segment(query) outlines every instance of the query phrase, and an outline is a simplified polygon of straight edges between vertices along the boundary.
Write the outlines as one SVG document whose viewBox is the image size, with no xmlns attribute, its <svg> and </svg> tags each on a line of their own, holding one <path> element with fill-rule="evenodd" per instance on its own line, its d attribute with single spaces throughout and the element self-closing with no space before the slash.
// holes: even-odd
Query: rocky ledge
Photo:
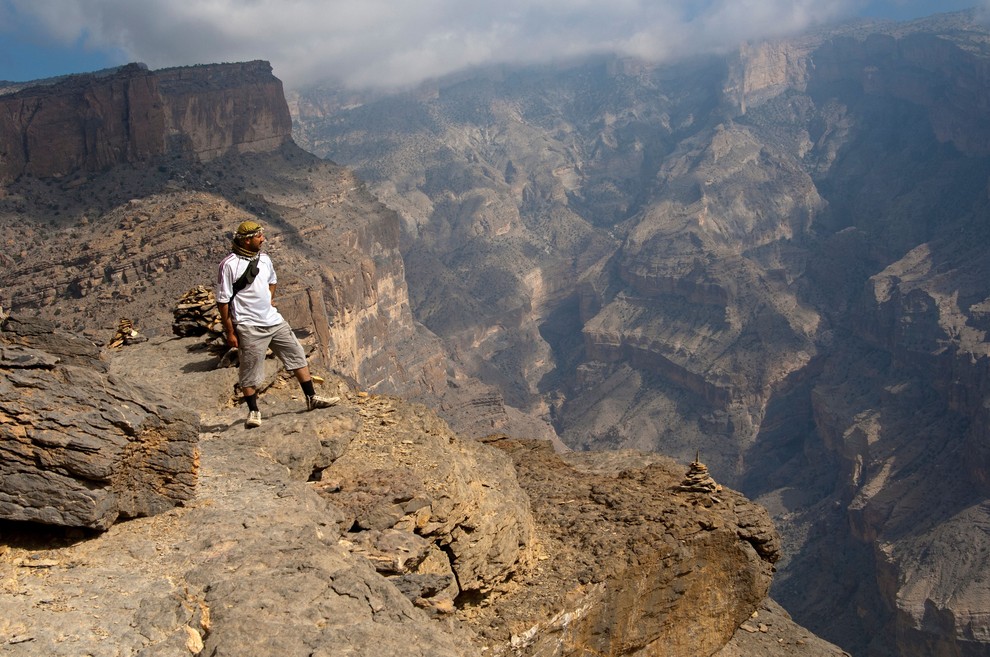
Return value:
<svg viewBox="0 0 990 657">
<path fill-rule="evenodd" d="M 169 508 L 97 531 L 6 520 L 0 526 L 0 645 L 10 655 L 400 655 L 742 655 L 838 655 L 842 652 L 807 633 L 765 597 L 779 547 L 766 512 L 730 490 L 678 491 L 688 469 L 666 459 L 634 453 L 556 455 L 547 442 L 495 437 L 482 441 L 461 440 L 428 408 L 391 397 L 369 395 L 326 373 L 324 385 L 343 400 L 331 409 L 306 413 L 295 383 L 273 365 L 262 396 L 264 425 L 248 431 L 232 394 L 235 370 L 215 367 L 216 357 L 196 338 L 155 338 L 116 349 L 100 382 L 80 382 L 77 394 L 92 394 L 107 381 L 129 381 L 163 400 L 141 406 L 150 416 L 188 407 L 199 415 L 200 466 L 194 495 Z M 57 359 L 38 348 L 39 361 Z M 22 394 L 21 403 L 28 407 L 36 397 Z"/>
</svg>

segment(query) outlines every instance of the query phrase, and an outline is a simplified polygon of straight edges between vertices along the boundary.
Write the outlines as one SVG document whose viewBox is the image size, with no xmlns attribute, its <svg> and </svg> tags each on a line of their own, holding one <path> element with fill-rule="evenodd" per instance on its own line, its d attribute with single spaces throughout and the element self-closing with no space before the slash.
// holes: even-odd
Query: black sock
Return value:
<svg viewBox="0 0 990 657">
<path fill-rule="evenodd" d="M 304 393 L 307 397 L 311 397 L 315 395 L 315 390 L 314 385 L 312 379 L 304 382 L 300 382 L 301 387 Z"/>
<path fill-rule="evenodd" d="M 258 411 L 257 393 L 250 395 L 244 395 L 244 399 L 247 404 L 250 411 Z"/>
</svg>

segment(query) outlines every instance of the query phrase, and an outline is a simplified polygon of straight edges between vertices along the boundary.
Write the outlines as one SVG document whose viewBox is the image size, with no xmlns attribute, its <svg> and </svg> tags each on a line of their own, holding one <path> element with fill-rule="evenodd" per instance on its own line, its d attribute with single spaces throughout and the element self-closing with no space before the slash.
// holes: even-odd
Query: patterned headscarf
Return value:
<svg viewBox="0 0 990 657">
<path fill-rule="evenodd" d="M 252 251 L 243 246 L 246 240 L 264 233 L 264 227 L 260 224 L 254 221 L 249 220 L 241 223 L 235 232 L 232 237 L 232 250 L 238 255 L 246 257 L 254 257 L 259 251 Z"/>
</svg>

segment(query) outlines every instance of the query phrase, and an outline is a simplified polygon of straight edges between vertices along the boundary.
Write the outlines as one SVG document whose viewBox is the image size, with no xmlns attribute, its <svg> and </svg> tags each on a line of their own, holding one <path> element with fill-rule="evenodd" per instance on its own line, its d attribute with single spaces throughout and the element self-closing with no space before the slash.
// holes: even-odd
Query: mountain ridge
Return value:
<svg viewBox="0 0 990 657">
<path fill-rule="evenodd" d="M 786 555 L 774 589 L 796 616 L 859 655 L 981 651 L 986 481 L 985 258 L 986 166 L 981 125 L 961 89 L 985 89 L 984 34 L 959 15 L 838 35 L 856 48 L 810 47 L 807 42 L 748 48 L 740 61 L 706 58 L 669 68 L 606 59 L 550 72 L 512 72 L 421 89 L 413 96 L 370 104 L 340 103 L 334 158 L 345 164 L 367 147 L 371 154 L 359 177 L 283 142 L 276 150 L 219 156 L 213 146 L 140 161 L 131 174 L 118 165 L 49 179 L 23 175 L 4 184 L 0 212 L 8 223 L 1 302 L 107 338 L 123 312 L 152 334 L 168 332 L 168 307 L 152 300 L 173 297 L 197 283 L 226 243 L 226 225 L 253 216 L 278 228 L 272 251 L 286 266 L 285 307 L 325 365 L 376 391 L 431 391 L 429 402 L 468 435 L 506 432 L 532 436 L 551 422 L 572 446 L 662 448 L 687 462 L 701 450 L 717 479 L 742 489 L 771 509 L 784 534 Z M 156 251 L 163 225 L 188 244 Z M 936 94 L 945 75 L 954 81 L 945 97 Z M 883 55 L 864 75 L 863 57 Z M 917 38 L 919 29 L 957 34 Z M 53 268 L 52 256 L 80 253 Z M 394 344 L 386 327 L 406 331 Z M 380 127 L 397 110 L 404 119 Z"/>
</svg>

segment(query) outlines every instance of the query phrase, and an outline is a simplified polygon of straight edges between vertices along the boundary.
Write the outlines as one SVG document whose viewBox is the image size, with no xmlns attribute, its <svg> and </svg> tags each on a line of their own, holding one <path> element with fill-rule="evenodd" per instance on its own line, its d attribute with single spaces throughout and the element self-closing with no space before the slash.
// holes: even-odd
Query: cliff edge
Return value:
<svg viewBox="0 0 990 657">
<path fill-rule="evenodd" d="M 825 656 L 843 654 L 796 625 L 765 597 L 779 544 L 766 512 L 728 489 L 713 494 L 680 490 L 686 468 L 656 457 L 637 456 L 653 463 L 639 468 L 629 453 L 617 471 L 614 458 L 584 454 L 567 464 L 544 442 L 497 437 L 485 442 L 460 439 L 428 409 L 397 398 L 367 394 L 330 375 L 324 385 L 344 398 L 336 408 L 306 413 L 292 378 L 272 364 L 262 401 L 266 421 L 261 429 L 245 430 L 242 409 L 231 398 L 234 369 L 214 369 L 201 342 L 194 338 L 156 338 L 117 350 L 108 358 L 108 376 L 157 392 L 170 408 L 199 414 L 195 496 L 166 511 L 115 524 L 102 533 L 7 521 L 0 523 L 0 639 L 7 655 L 282 655 L 349 654 L 381 657 L 419 655 L 683 655 L 740 654 L 762 645 L 766 654 Z"/>
<path fill-rule="evenodd" d="M 457 429 L 475 436 L 502 429 L 543 438 L 554 436 L 547 424 L 512 412 L 496 389 L 464 374 L 449 358 L 439 340 L 411 317 L 397 216 L 377 201 L 351 171 L 299 149 L 290 139 L 291 124 L 281 85 L 265 61 L 148 71 L 136 65 L 105 73 L 67 77 L 44 84 L 28 85 L 0 98 L 0 146 L 9 156 L 0 158 L 0 224 L 6 229 L 0 259 L 0 307 L 40 317 L 105 343 L 123 317 L 148 336 L 170 334 L 172 303 L 194 287 L 213 285 L 216 264 L 228 252 L 230 231 L 248 217 L 268 228 L 268 250 L 277 263 L 281 314 L 317 345 L 316 359 L 371 391 L 407 395 L 436 406 Z"/>
<path fill-rule="evenodd" d="M 44 83 L 22 85 L 0 97 L 0 182 L 9 182 L 25 175 L 46 178 L 106 170 L 114 165 L 144 163 L 163 156 L 182 156 L 206 161 L 227 153 L 270 151 L 291 139 L 291 122 L 281 84 L 266 61 L 187 67 L 151 71 L 137 63 L 99 73 L 74 75 Z"/>
<path fill-rule="evenodd" d="M 117 515 L 130 521 L 67 522 L 64 530 L 12 515 L 0 525 L 0 636 L 10 654 L 174 655 L 179 654 L 533 655 L 630 654 L 708 655 L 756 641 L 809 656 L 839 653 L 792 623 L 765 598 L 779 550 L 768 514 L 730 490 L 682 490 L 686 467 L 655 461 L 645 468 L 629 464 L 616 474 L 567 464 L 545 442 L 493 437 L 488 443 L 465 439 L 437 415 L 462 421 L 472 435 L 535 435 L 492 392 L 456 370 L 432 335 L 412 320 L 399 249 L 398 217 L 382 207 L 349 171 L 310 155 L 278 135 L 277 111 L 246 115 L 236 130 L 216 119 L 216 106 L 270 85 L 270 69 L 226 85 L 246 65 L 186 69 L 156 75 L 138 68 L 21 90 L 3 98 L 16 107 L 38 104 L 53 112 L 58 88 L 74 96 L 86 113 L 93 93 L 148 112 L 149 133 L 130 139 L 137 125 L 91 115 L 92 139 L 115 147 L 96 153 L 85 139 L 65 147 L 71 158 L 37 157 L 33 148 L 2 181 L 0 219 L 5 225 L 1 304 L 38 326 L 84 334 L 95 353 L 124 318 L 148 339 L 117 347 L 72 369 L 35 344 L 31 353 L 5 348 L 3 412 L 3 439 L 60 476 L 72 472 L 83 487 L 98 481 L 76 466 L 101 442 L 133 437 L 133 446 L 109 455 L 117 461 L 160 441 L 174 410 L 182 450 L 163 482 L 111 479 L 113 494 L 177 485 L 168 505 L 124 506 Z M 278 302 L 309 350 L 311 365 L 344 400 L 331 410 L 306 414 L 292 381 L 272 364 L 263 396 L 264 427 L 247 431 L 233 395 L 234 370 L 219 368 L 204 339 L 168 336 L 174 302 L 187 290 L 205 283 L 228 246 L 229 229 L 247 217 L 265 222 L 280 275 Z M 16 383 L 43 376 L 66 377 L 77 395 L 101 400 L 101 413 L 64 413 L 60 434 L 83 437 L 58 443 L 34 421 L 58 402 Z M 405 390 L 436 405 L 437 412 L 394 395 Z M 141 88 L 156 88 L 162 103 L 135 101 Z M 44 124 L 18 123 L 23 136 Z"/>
</svg>

